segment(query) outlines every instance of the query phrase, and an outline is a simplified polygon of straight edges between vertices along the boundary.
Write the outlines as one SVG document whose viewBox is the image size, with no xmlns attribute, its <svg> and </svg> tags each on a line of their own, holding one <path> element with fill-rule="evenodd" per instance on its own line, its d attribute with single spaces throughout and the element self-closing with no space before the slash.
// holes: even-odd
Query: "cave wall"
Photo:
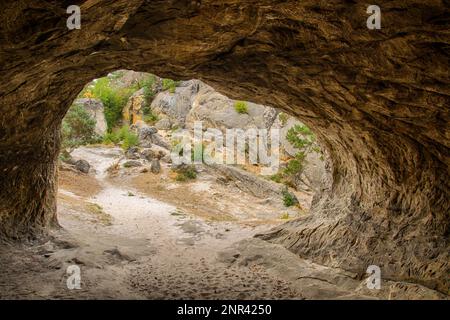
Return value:
<svg viewBox="0 0 450 320">
<path fill-rule="evenodd" d="M 450 118 L 449 33 L 449 1 L 376 1 L 382 11 L 382 29 L 369 31 L 366 26 L 368 3 L 356 1 L 195 1 L 89 0 L 81 3 L 81 30 L 66 29 L 66 8 L 74 1 L 17 1 L 0 3 L 0 234 L 3 239 L 37 236 L 55 222 L 55 160 L 59 145 L 58 131 L 61 121 L 71 102 L 86 83 L 113 70 L 126 69 L 149 72 L 174 79 L 199 78 L 230 97 L 278 107 L 296 116 L 313 129 L 330 156 L 332 170 L 330 186 L 323 189 L 310 216 L 286 224 L 260 237 L 283 245 L 303 257 L 363 274 L 368 264 L 379 265 L 385 278 L 418 282 L 446 293 L 449 289 L 449 153 L 450 137 L 448 126 Z"/>
</svg>

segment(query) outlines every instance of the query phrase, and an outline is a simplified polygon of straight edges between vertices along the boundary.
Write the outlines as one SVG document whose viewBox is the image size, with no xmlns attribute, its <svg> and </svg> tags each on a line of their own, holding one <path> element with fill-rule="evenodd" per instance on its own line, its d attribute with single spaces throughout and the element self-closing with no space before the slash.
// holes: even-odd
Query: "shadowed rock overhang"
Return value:
<svg viewBox="0 0 450 320">
<path fill-rule="evenodd" d="M 367 4 L 344 1 L 187 1 L 97 0 L 81 1 L 81 30 L 68 30 L 66 25 L 68 1 L 16 1 L 2 2 L 0 9 L 0 232 L 2 239 L 35 237 L 56 223 L 55 178 L 61 120 L 73 100 L 87 82 L 110 71 L 123 68 L 149 72 L 176 79 L 201 79 L 226 95 L 280 108 L 296 116 L 313 129 L 328 152 L 333 172 L 314 202 L 311 216 L 290 222 L 260 237 L 284 245 L 292 251 L 313 261 L 354 271 L 362 275 L 370 264 L 380 265 L 383 277 L 420 283 L 448 294 L 449 286 L 449 156 L 450 136 L 448 131 L 450 98 L 449 53 L 449 1 L 377 1 L 382 11 L 382 27 L 379 31 L 366 29 Z"/>
</svg>

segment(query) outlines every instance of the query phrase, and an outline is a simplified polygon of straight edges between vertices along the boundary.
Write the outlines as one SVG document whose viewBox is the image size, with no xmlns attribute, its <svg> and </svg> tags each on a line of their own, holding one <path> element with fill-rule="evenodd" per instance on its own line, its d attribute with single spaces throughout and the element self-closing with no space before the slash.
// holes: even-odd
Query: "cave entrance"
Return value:
<svg viewBox="0 0 450 320">
<path fill-rule="evenodd" d="M 223 276 L 219 278 L 220 286 L 208 293 L 208 297 L 243 297 L 242 277 L 257 286 L 251 295 L 290 298 L 297 297 L 298 293 L 286 288 L 278 292 L 279 281 L 253 272 L 234 271 L 219 264 L 214 258 L 239 240 L 250 239 L 255 235 L 297 218 L 308 216 L 312 199 L 324 170 L 323 155 L 312 131 L 294 117 L 273 108 L 249 102 L 229 99 L 199 80 L 176 81 L 160 78 L 151 74 L 126 70 L 118 70 L 88 83 L 73 102 L 62 122 L 62 146 L 59 159 L 58 196 L 58 222 L 69 234 L 69 240 L 80 244 L 75 255 L 71 249 L 59 249 L 53 254 L 63 257 L 66 264 L 85 265 L 96 264 L 102 267 L 121 264 L 125 273 L 131 273 L 127 264 L 134 262 L 138 269 L 152 275 L 145 278 L 141 272 L 135 275 L 140 286 L 156 286 L 161 295 L 161 284 L 154 284 L 156 278 L 166 283 L 168 293 L 161 297 L 175 296 L 198 298 L 193 292 L 185 292 L 178 287 L 187 286 L 186 273 L 195 279 L 189 282 L 200 292 L 211 285 L 212 280 L 203 280 L 203 273 L 236 273 L 236 279 Z M 219 142 L 223 148 L 214 149 L 209 155 L 224 155 L 227 160 L 222 163 L 207 162 L 208 149 Z M 264 173 L 272 163 L 261 163 L 263 141 L 265 147 L 264 154 L 271 159 L 276 156 L 276 172 Z M 209 131 L 217 133 L 213 140 L 206 138 Z M 152 293 L 146 287 L 145 294 L 153 298 Z M 231 131 L 234 144 L 228 144 Z M 199 133 L 203 136 L 200 141 L 195 139 Z M 183 145 L 185 136 L 191 139 Z M 198 133 L 198 123 L 203 126 Z M 110 271 L 104 271 L 105 278 Z"/>
<path fill-rule="evenodd" d="M 146 214 L 170 219 L 186 232 L 186 241 L 191 242 L 205 234 L 206 223 L 222 223 L 222 233 L 216 237 L 226 237 L 227 232 L 240 232 L 248 236 L 276 225 L 308 214 L 313 196 L 325 171 L 322 151 L 310 129 L 294 117 L 273 108 L 249 102 L 229 99 L 199 80 L 178 81 L 160 78 L 152 74 L 118 69 L 87 84 L 74 101 L 63 121 L 59 181 L 59 219 L 62 226 L 73 215 L 84 215 L 99 225 L 110 226 L 117 220 L 123 224 L 131 223 L 132 215 L 141 220 L 140 227 L 146 226 L 147 233 L 153 233 L 157 223 L 143 219 Z M 275 171 L 266 172 L 271 163 L 261 163 L 263 141 L 264 153 L 271 159 L 277 156 Z M 218 155 L 227 157 L 222 163 L 207 161 L 207 149 L 216 160 Z M 209 131 L 220 133 L 220 140 L 206 138 Z M 183 146 L 186 133 L 190 136 L 189 147 Z M 249 228 L 234 230 L 236 222 Z M 194 139 L 198 134 L 203 135 L 201 142 Z M 210 149 L 213 144 L 216 148 L 220 141 L 220 149 Z M 199 123 L 204 126 L 196 132 Z"/>
<path fill-rule="evenodd" d="M 268 103 L 298 117 L 311 127 L 327 150 L 332 163 L 331 186 L 324 191 L 313 207 L 314 214 L 291 221 L 259 237 L 270 242 L 280 244 L 298 256 L 329 266 L 339 267 L 363 277 L 369 265 L 380 266 L 384 278 L 418 284 L 447 294 L 449 290 L 449 149 L 448 126 L 449 121 L 448 60 L 445 37 L 448 28 L 441 18 L 448 12 L 444 2 L 432 1 L 398 10 L 388 1 L 384 1 L 382 30 L 365 29 L 367 7 L 360 3 L 345 4 L 322 2 L 316 6 L 298 1 L 270 1 L 264 6 L 246 1 L 220 5 L 215 2 L 186 1 L 168 2 L 131 0 L 86 2 L 80 6 L 83 15 L 81 29 L 68 31 L 65 24 L 66 10 L 49 1 L 33 2 L 33 9 L 24 2 L 10 1 L 0 13 L 2 21 L 9 21 L 1 34 L 1 69 L 0 187 L 0 235 L 3 240 L 31 238 L 45 234 L 56 224 L 56 169 L 60 138 L 60 125 L 68 107 L 83 85 L 99 73 L 125 67 L 138 70 L 147 70 L 170 78 L 201 79 L 232 98 L 254 99 L 257 103 Z M 105 123 L 115 123 L 113 114 L 105 114 Z M 172 128 L 171 122 L 158 120 L 158 126 Z M 76 165 L 86 171 L 88 167 L 82 160 Z M 170 93 L 174 82 L 164 81 Z M 133 135 L 128 135 L 126 144 L 133 144 Z M 143 122 L 152 121 L 152 113 Z M 117 139 L 111 131 L 108 139 Z M 416 37 L 411 30 L 421 34 Z"/>
</svg>

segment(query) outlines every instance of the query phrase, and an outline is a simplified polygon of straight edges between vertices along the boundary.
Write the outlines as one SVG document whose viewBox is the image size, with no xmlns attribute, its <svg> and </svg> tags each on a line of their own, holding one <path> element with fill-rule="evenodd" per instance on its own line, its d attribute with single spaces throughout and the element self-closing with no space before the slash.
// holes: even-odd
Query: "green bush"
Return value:
<svg viewBox="0 0 450 320">
<path fill-rule="evenodd" d="M 309 147 L 311 149 L 315 140 L 315 137 L 311 130 L 307 126 L 298 124 L 290 128 L 286 134 L 286 138 L 295 148 L 299 149 L 304 152 L 309 151 Z"/>
<path fill-rule="evenodd" d="M 132 147 L 138 145 L 139 140 L 137 135 L 134 133 L 130 131 L 129 126 L 125 125 L 118 130 L 117 134 L 119 141 L 122 141 L 122 149 L 127 150 Z"/>
<path fill-rule="evenodd" d="M 170 93 L 175 93 L 175 90 L 178 85 L 178 82 L 171 79 L 164 79 L 163 78 L 162 83 L 163 90 L 169 90 Z"/>
<path fill-rule="evenodd" d="M 295 196 L 286 189 L 282 191 L 283 200 L 283 204 L 287 207 L 293 206 L 294 205 L 298 203 L 298 201 Z"/>
<path fill-rule="evenodd" d="M 175 180 L 176 178 L 176 181 L 184 182 L 185 181 L 196 179 L 197 175 L 197 173 L 194 166 L 184 166 L 175 170 L 177 174 Z"/>
<path fill-rule="evenodd" d="M 62 148 L 71 148 L 76 147 L 80 145 L 84 145 L 98 142 L 100 138 L 95 132 L 96 120 L 90 116 L 90 114 L 86 111 L 82 105 L 77 105 L 72 105 L 63 120 L 61 129 L 62 135 Z"/>
<path fill-rule="evenodd" d="M 144 121 L 149 124 L 152 125 L 158 121 L 159 120 L 159 116 L 156 114 L 155 114 L 150 110 L 151 111 L 144 112 Z"/>
<path fill-rule="evenodd" d="M 120 142 L 120 140 L 117 134 L 117 132 L 109 132 L 105 134 L 103 139 L 103 143 L 108 144 L 116 144 Z"/>
<path fill-rule="evenodd" d="M 246 102 L 242 101 L 236 101 L 234 105 L 235 110 L 240 114 L 248 113 L 248 106 Z"/>
<path fill-rule="evenodd" d="M 147 116 L 152 116 L 152 112 L 150 106 L 153 99 L 155 95 L 154 89 L 153 88 L 156 81 L 156 77 L 154 75 L 150 75 L 141 83 L 140 84 L 140 88 L 143 88 L 144 100 L 144 105 L 142 109 L 142 110 L 144 117 Z M 155 121 L 154 119 L 151 121 Z"/>
<path fill-rule="evenodd" d="M 282 112 L 279 114 L 279 118 L 282 125 L 285 126 L 287 124 L 288 118 L 289 117 L 286 113 Z"/>
<path fill-rule="evenodd" d="M 128 133 L 123 140 L 122 148 L 126 150 L 127 150 L 132 147 L 137 146 L 139 141 L 137 135 L 133 133 Z"/>
<path fill-rule="evenodd" d="M 275 182 L 280 183 L 282 182 L 282 179 L 283 177 L 281 173 L 277 173 L 275 174 L 270 176 L 269 179 Z"/>
<path fill-rule="evenodd" d="M 101 100 L 104 106 L 104 111 L 109 133 L 113 129 L 122 117 L 122 111 L 132 93 L 136 90 L 132 88 L 122 88 L 118 89 L 111 86 L 109 77 L 104 77 L 96 80 L 93 84 L 90 90 L 93 96 L 94 97 Z"/>
<path fill-rule="evenodd" d="M 283 174 L 289 176 L 293 176 L 295 175 L 303 172 L 305 165 L 305 160 L 306 156 L 304 152 L 300 151 L 295 155 L 294 159 L 290 160 L 287 165 L 283 172 Z"/>
<path fill-rule="evenodd" d="M 286 167 L 281 172 L 271 176 L 271 180 L 277 182 L 281 182 L 289 186 L 295 187 L 294 182 L 303 172 L 306 164 L 306 154 L 312 151 L 321 152 L 315 144 L 315 137 L 309 128 L 304 125 L 296 125 L 289 129 L 286 135 L 286 139 L 296 148 L 299 150 L 292 159 L 288 162 Z"/>
<path fill-rule="evenodd" d="M 122 149 L 127 150 L 133 146 L 137 146 L 139 142 L 138 136 L 130 130 L 128 126 L 126 125 L 119 129 L 112 132 L 108 133 L 104 136 L 103 143 L 108 144 L 117 144 L 121 142 L 122 142 Z"/>
</svg>

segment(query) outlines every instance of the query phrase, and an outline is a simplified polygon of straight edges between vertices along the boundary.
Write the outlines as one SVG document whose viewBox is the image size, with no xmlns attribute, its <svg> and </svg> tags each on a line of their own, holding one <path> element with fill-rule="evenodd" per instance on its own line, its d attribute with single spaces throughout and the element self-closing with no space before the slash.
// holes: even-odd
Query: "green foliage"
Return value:
<svg viewBox="0 0 450 320">
<path fill-rule="evenodd" d="M 154 114 L 150 108 L 151 102 L 153 99 L 155 95 L 154 89 L 153 88 L 156 81 L 156 77 L 153 75 L 149 75 L 141 84 L 140 82 L 140 87 L 143 88 L 144 100 L 144 106 L 142 107 L 143 119 L 146 123 L 151 124 L 151 125 L 157 122 L 159 119 L 158 115 Z"/>
<path fill-rule="evenodd" d="M 138 145 L 139 140 L 137 135 L 131 131 L 130 130 L 128 126 L 124 126 L 119 129 L 106 134 L 103 139 L 103 143 L 108 144 L 117 144 L 121 142 L 122 142 L 122 147 L 125 151 L 132 147 Z"/>
<path fill-rule="evenodd" d="M 180 82 L 175 81 L 171 79 L 164 79 L 163 78 L 162 83 L 163 90 L 169 90 L 170 93 L 175 93 L 175 90 L 179 83 Z"/>
<path fill-rule="evenodd" d="M 281 173 L 277 173 L 275 174 L 270 176 L 269 179 L 275 182 L 280 183 L 282 182 L 282 179 L 283 177 Z"/>
<path fill-rule="evenodd" d="M 145 113 L 144 111 L 144 121 L 149 124 L 152 125 L 158 121 L 159 120 L 159 116 L 158 115 L 153 113 L 151 109 Z"/>
<path fill-rule="evenodd" d="M 140 87 L 143 88 L 143 91 L 145 98 L 147 101 L 153 98 L 155 94 L 153 87 L 156 81 L 156 77 L 153 75 L 149 75 L 141 84 L 140 82 Z"/>
<path fill-rule="evenodd" d="M 112 131 L 114 132 L 109 132 L 104 135 L 103 142 L 105 144 L 116 144 L 120 142 L 120 140 L 118 136 L 116 131 Z"/>
<path fill-rule="evenodd" d="M 139 139 L 138 141 L 138 136 L 134 133 L 130 131 L 129 127 L 126 125 L 121 128 L 120 128 L 118 132 L 118 136 L 119 140 L 123 142 L 121 147 L 125 150 L 127 150 L 132 147 L 138 145 Z"/>
<path fill-rule="evenodd" d="M 296 178 L 300 177 L 304 170 L 306 163 L 306 154 L 312 151 L 320 152 L 320 150 L 315 144 L 315 139 L 314 135 L 308 127 L 304 125 L 296 125 L 289 129 L 286 135 L 286 139 L 296 148 L 300 150 L 296 154 L 293 159 L 288 162 L 286 167 L 279 173 L 271 177 L 272 181 L 281 182 L 287 185 L 294 186 L 294 182 Z"/>
<path fill-rule="evenodd" d="M 197 175 L 197 173 L 194 166 L 190 165 L 188 166 L 182 166 L 182 167 L 175 170 L 177 174 L 175 180 L 176 178 L 176 181 L 184 182 L 190 180 L 196 179 Z"/>
<path fill-rule="evenodd" d="M 277 173 L 268 177 L 271 180 L 278 183 L 282 183 L 288 186 L 296 187 L 296 182 L 303 172 L 306 164 L 306 155 L 310 152 L 315 151 L 313 152 L 321 153 L 320 148 L 315 143 L 315 137 L 309 128 L 303 125 L 296 125 L 289 129 L 286 135 L 287 140 L 295 147 L 299 149 L 295 156 L 289 160 L 285 167 Z M 281 118 L 282 113 L 279 120 L 283 121 Z"/>
<path fill-rule="evenodd" d="M 104 112 L 109 132 L 111 132 L 115 125 L 118 123 L 122 116 L 122 111 L 128 100 L 134 90 L 133 88 L 113 88 L 110 83 L 110 79 L 108 77 L 104 77 L 96 80 L 93 84 L 91 88 L 89 89 L 93 96 L 94 97 L 101 100 L 104 106 Z"/>
<path fill-rule="evenodd" d="M 131 133 L 125 137 L 123 141 L 122 148 L 126 150 L 127 150 L 132 147 L 137 146 L 139 141 L 137 135 L 133 133 Z"/>
<path fill-rule="evenodd" d="M 237 101 L 234 103 L 234 107 L 237 113 L 238 112 L 240 114 L 248 113 L 248 106 L 246 102 L 242 101 Z"/>
<path fill-rule="evenodd" d="M 82 105 L 72 105 L 68 112 L 63 120 L 61 129 L 62 135 L 62 148 L 70 148 L 97 142 L 99 141 L 99 136 L 95 132 L 96 120 L 90 116 L 90 114 L 84 109 Z"/>
<path fill-rule="evenodd" d="M 305 160 L 306 156 L 304 152 L 299 152 L 295 155 L 294 159 L 290 160 L 287 165 L 283 172 L 284 176 L 293 176 L 302 172 L 303 172 L 305 165 Z"/>
<path fill-rule="evenodd" d="M 150 104 L 153 99 L 155 95 L 154 89 L 153 89 L 156 79 L 157 78 L 153 75 L 149 75 L 141 84 L 140 82 L 140 88 L 143 88 L 144 100 L 145 104 L 143 108 L 143 114 L 145 115 L 152 111 L 150 109 Z"/>
<path fill-rule="evenodd" d="M 287 207 L 293 206 L 294 205 L 298 203 L 298 201 L 295 196 L 286 189 L 282 191 L 283 200 L 283 204 Z"/>
<path fill-rule="evenodd" d="M 308 148 L 311 148 L 315 140 L 315 136 L 307 126 L 297 124 L 288 130 L 286 137 L 287 140 L 296 148 L 301 150 L 302 151 L 309 151 Z"/>
<path fill-rule="evenodd" d="M 279 114 L 279 118 L 282 125 L 285 126 L 287 124 L 288 118 L 289 117 L 286 113 L 282 112 Z"/>
</svg>

